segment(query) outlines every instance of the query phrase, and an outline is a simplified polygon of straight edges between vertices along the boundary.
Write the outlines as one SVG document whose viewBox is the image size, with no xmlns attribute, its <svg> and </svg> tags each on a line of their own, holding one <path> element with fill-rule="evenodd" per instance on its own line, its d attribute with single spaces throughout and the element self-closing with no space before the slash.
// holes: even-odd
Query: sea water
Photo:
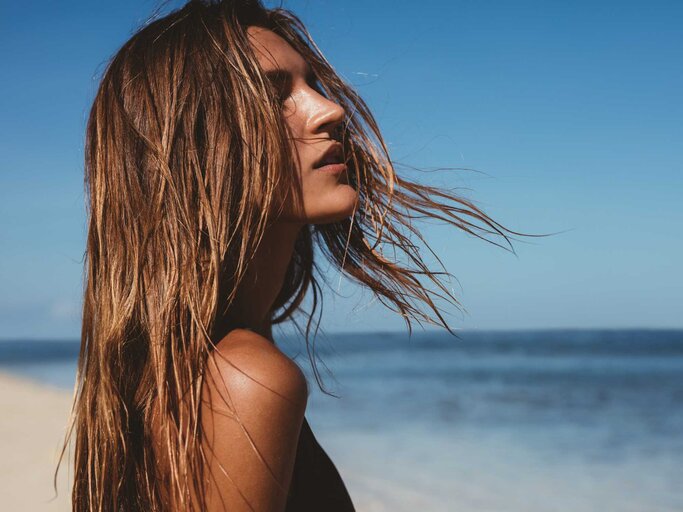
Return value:
<svg viewBox="0 0 683 512">
<path fill-rule="evenodd" d="M 502 332 L 460 332 L 457 339 L 445 333 L 362 333 L 329 335 L 316 338 L 317 367 L 325 389 L 336 397 L 320 392 L 303 341 L 291 338 L 277 342 L 307 373 L 311 392 L 306 416 L 319 441 L 336 463 L 360 511 L 644 511 L 683 511 L 683 331 L 647 330 L 550 330 Z M 38 341 L 0 341 L 0 367 L 60 387 L 73 388 L 77 342 Z"/>
</svg>

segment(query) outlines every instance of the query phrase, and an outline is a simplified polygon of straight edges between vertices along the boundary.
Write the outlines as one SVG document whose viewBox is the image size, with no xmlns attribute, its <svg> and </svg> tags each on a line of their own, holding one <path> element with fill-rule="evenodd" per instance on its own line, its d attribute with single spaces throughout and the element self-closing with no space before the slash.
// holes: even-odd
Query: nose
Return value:
<svg viewBox="0 0 683 512">
<path fill-rule="evenodd" d="M 344 119 L 346 115 L 344 108 L 324 96 L 320 95 L 320 100 L 319 107 L 310 122 L 310 129 L 313 134 L 328 133 L 331 137 L 339 128 L 341 123 Z"/>
</svg>

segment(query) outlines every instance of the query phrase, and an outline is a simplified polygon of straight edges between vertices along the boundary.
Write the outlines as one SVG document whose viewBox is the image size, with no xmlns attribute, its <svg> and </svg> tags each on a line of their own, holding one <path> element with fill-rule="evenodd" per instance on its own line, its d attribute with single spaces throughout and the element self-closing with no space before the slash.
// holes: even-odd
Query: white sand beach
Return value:
<svg viewBox="0 0 683 512">
<path fill-rule="evenodd" d="M 0 510 L 11 512 L 66 512 L 71 510 L 69 474 L 71 470 L 69 459 L 63 463 L 57 483 L 57 496 L 53 484 L 53 477 L 66 428 L 71 405 L 71 392 L 0 371 Z M 392 510 L 407 510 L 406 506 L 411 507 L 425 504 L 424 498 L 396 487 L 390 482 L 384 482 L 367 475 L 354 475 L 349 466 L 338 466 L 347 479 L 358 512 L 378 512 Z"/>
<path fill-rule="evenodd" d="M 317 438 L 335 462 L 348 487 L 358 512 L 406 512 L 416 510 L 435 512 L 471 512 L 494 511 L 520 512 L 620 510 L 624 512 L 679 511 L 682 503 L 677 484 L 678 461 L 671 457 L 625 457 L 616 461 L 584 461 L 567 451 L 562 458 L 539 456 L 512 441 L 519 438 L 487 435 L 479 430 L 457 436 L 443 436 L 436 444 L 424 441 L 437 433 L 424 430 L 366 431 L 315 429 Z M 53 477 L 71 406 L 71 392 L 0 372 L 0 510 L 9 512 L 70 511 L 70 462 L 66 461 L 59 476 L 56 498 L 53 486 Z"/>
<path fill-rule="evenodd" d="M 9 512 L 70 511 L 70 487 L 67 476 L 70 469 L 65 463 L 59 475 L 56 497 L 53 482 L 54 473 L 65 432 L 71 404 L 71 393 L 39 384 L 0 372 L 0 483 L 1 509 Z"/>
</svg>

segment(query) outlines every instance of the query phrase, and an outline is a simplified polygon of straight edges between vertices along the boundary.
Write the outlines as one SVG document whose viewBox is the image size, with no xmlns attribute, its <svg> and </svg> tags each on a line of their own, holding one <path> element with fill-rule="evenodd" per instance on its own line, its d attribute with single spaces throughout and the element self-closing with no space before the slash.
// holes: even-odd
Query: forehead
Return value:
<svg viewBox="0 0 683 512">
<path fill-rule="evenodd" d="M 253 26 L 249 26 L 247 30 L 248 37 L 260 65 L 264 71 L 276 69 L 284 69 L 305 74 L 306 68 L 306 63 L 299 53 L 294 50 L 289 43 L 272 31 L 261 27 Z"/>
</svg>

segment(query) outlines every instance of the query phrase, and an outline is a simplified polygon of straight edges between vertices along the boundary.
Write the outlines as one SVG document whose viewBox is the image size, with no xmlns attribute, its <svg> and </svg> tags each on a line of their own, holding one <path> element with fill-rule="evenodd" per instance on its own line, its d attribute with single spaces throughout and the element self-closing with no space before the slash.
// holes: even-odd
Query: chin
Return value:
<svg viewBox="0 0 683 512">
<path fill-rule="evenodd" d="M 352 216 L 358 201 L 358 193 L 352 186 L 344 184 L 340 184 L 335 189 L 333 193 L 317 197 L 311 200 L 306 206 L 306 213 L 307 221 L 312 224 L 324 224 L 336 222 L 343 220 Z"/>
</svg>

